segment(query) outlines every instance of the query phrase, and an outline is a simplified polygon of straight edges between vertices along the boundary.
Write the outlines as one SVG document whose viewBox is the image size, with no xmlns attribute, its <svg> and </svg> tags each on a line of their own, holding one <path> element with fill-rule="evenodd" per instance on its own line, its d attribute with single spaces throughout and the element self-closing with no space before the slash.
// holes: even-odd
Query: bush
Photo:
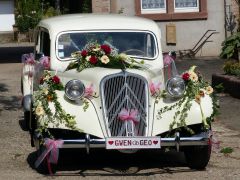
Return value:
<svg viewBox="0 0 240 180">
<path fill-rule="evenodd" d="M 226 39 L 222 44 L 223 48 L 222 46 L 222 51 L 220 55 L 221 58 L 225 58 L 229 59 L 235 57 L 237 60 L 238 58 L 238 50 L 240 47 L 240 32 L 238 32 L 234 34 Z"/>
<path fill-rule="evenodd" d="M 240 63 L 238 62 L 232 61 L 228 61 L 224 63 L 224 67 L 223 68 L 224 72 L 228 75 L 232 75 L 240 77 Z"/>
</svg>

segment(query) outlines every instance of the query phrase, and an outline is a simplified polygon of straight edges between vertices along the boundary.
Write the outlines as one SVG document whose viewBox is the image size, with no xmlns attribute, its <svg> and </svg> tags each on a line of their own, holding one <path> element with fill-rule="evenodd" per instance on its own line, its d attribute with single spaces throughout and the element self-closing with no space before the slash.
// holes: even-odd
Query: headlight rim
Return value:
<svg viewBox="0 0 240 180">
<path fill-rule="evenodd" d="M 65 86 L 65 95 L 68 99 L 72 101 L 76 101 L 82 98 L 85 92 L 85 86 L 83 82 L 81 80 L 77 79 L 73 79 L 69 81 L 68 81 Z M 82 92 L 81 95 L 75 98 L 68 95 L 70 94 L 67 92 L 67 88 L 71 86 L 68 84 L 75 82 L 73 81 L 79 82 L 82 86 L 83 90 L 82 88 Z"/>
<path fill-rule="evenodd" d="M 171 97 L 177 98 L 181 98 L 184 94 L 186 90 L 186 86 L 185 82 L 182 78 L 182 77 L 178 75 L 176 76 L 175 76 L 167 80 L 166 85 L 166 89 L 168 93 Z M 174 78 L 178 78 L 181 82 L 182 80 L 183 85 L 183 89 L 181 94 L 177 95 L 173 93 L 169 90 L 169 84 Z"/>
</svg>

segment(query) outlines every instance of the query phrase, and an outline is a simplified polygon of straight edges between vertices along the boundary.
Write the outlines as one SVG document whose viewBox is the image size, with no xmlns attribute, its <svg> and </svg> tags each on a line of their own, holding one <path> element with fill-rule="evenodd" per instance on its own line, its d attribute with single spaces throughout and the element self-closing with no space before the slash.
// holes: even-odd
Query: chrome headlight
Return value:
<svg viewBox="0 0 240 180">
<path fill-rule="evenodd" d="M 77 100 L 81 98 L 84 94 L 85 90 L 85 87 L 83 83 L 79 80 L 73 79 L 75 80 L 71 80 L 66 84 L 65 89 L 65 94 L 67 97 L 68 98 L 71 100 Z"/>
<path fill-rule="evenodd" d="M 178 76 L 176 76 L 172 78 L 167 81 L 167 91 L 171 96 L 176 97 L 180 97 L 184 94 L 185 88 L 185 84 L 184 80 L 180 77 Z"/>
</svg>

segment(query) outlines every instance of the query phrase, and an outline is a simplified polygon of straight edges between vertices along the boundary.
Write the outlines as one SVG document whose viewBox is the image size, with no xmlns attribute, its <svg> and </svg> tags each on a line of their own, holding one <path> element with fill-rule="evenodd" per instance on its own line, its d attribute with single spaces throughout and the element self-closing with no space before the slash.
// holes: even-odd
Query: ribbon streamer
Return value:
<svg viewBox="0 0 240 180">
<path fill-rule="evenodd" d="M 168 55 L 165 55 L 163 59 L 164 64 L 165 68 L 166 66 L 168 70 L 168 78 L 171 78 L 171 73 L 172 69 L 171 65 L 174 60 L 173 59 L 171 56 L 172 55 L 166 54 Z"/>
<path fill-rule="evenodd" d="M 46 148 L 43 152 L 38 158 L 35 163 L 35 167 L 37 168 L 42 162 L 45 158 L 47 159 L 48 167 L 50 174 L 52 174 L 50 163 L 55 164 L 57 164 L 58 160 L 59 152 L 59 148 L 61 148 L 62 147 L 64 142 L 61 140 L 54 140 L 47 138 L 46 139 L 44 144 Z"/>
<path fill-rule="evenodd" d="M 161 84 L 160 82 L 156 83 L 150 82 L 150 92 L 153 97 L 156 93 L 160 92 L 160 88 Z"/>
</svg>

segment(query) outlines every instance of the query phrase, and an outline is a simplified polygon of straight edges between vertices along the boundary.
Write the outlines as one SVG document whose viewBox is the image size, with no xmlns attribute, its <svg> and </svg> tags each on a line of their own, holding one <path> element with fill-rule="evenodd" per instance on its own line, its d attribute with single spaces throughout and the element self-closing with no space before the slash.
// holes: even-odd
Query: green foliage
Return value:
<svg viewBox="0 0 240 180">
<path fill-rule="evenodd" d="M 225 58 L 229 59 L 233 57 L 237 52 L 240 47 L 240 32 L 238 32 L 234 34 L 226 39 L 222 44 L 223 48 L 222 46 L 222 51 L 220 55 L 221 58 Z"/>
<path fill-rule="evenodd" d="M 49 3 L 45 3 L 44 0 L 18 0 L 16 3 L 16 25 L 18 28 L 20 32 L 27 32 L 31 29 L 34 29 L 37 25 L 41 19 L 46 18 L 57 15 L 59 15 L 58 11 L 53 8 L 54 7 L 49 6 Z"/>
<path fill-rule="evenodd" d="M 228 61 L 224 63 L 223 69 L 226 74 L 231 75 L 237 76 L 240 77 L 240 63 L 235 61 Z"/>
<path fill-rule="evenodd" d="M 41 1 L 39 0 L 19 0 L 18 2 L 17 0 L 16 8 L 17 12 L 16 13 L 16 24 L 18 27 L 20 32 L 26 32 L 30 29 L 34 29 L 34 28 L 38 23 L 41 19 L 42 15 L 41 8 Z"/>
<path fill-rule="evenodd" d="M 224 147 L 226 148 L 222 148 L 220 152 L 226 155 L 227 154 L 229 154 L 233 152 L 233 148 L 229 147 Z"/>
<path fill-rule="evenodd" d="M 91 13 L 92 11 L 91 6 L 92 8 L 92 3 L 91 5 L 92 1 L 90 0 L 84 0 L 83 2 L 82 9 L 82 13 Z"/>
<path fill-rule="evenodd" d="M 57 127 L 59 127 L 61 123 L 62 124 L 71 129 L 81 131 L 81 130 L 76 127 L 76 124 L 75 117 L 65 112 L 61 105 L 58 101 L 58 96 L 57 98 L 56 90 L 63 90 L 64 88 L 60 80 L 56 75 L 54 76 L 48 71 L 44 71 L 44 74 L 41 80 L 38 90 L 34 92 L 33 99 L 34 97 L 33 109 L 35 113 L 38 118 L 38 132 L 42 133 L 46 133 L 50 138 L 54 138 L 48 129 L 48 124 L 53 124 Z M 51 110 L 49 106 L 50 103 L 52 103 L 54 107 L 54 111 Z"/>
<path fill-rule="evenodd" d="M 158 117 L 159 121 L 162 117 L 162 114 L 167 112 L 169 111 L 173 111 L 175 112 L 173 117 L 172 118 L 172 122 L 170 125 L 170 130 L 177 128 L 177 129 L 183 127 L 189 132 L 192 134 L 194 134 L 193 130 L 187 127 L 186 121 L 189 112 L 192 107 L 192 103 L 195 101 L 199 106 L 201 112 L 202 120 L 205 129 L 209 129 L 211 123 L 214 119 L 215 115 L 217 115 L 219 106 L 218 105 L 217 100 L 213 92 L 213 90 L 209 83 L 205 81 L 204 80 L 199 72 L 197 74 L 195 71 L 195 66 L 194 66 L 190 68 L 190 70 L 185 72 L 181 77 L 185 80 L 186 88 L 185 92 L 182 98 L 177 101 L 177 102 L 170 106 L 166 106 L 162 108 L 158 111 Z M 201 102 L 201 97 L 202 99 L 205 95 L 209 95 L 212 98 L 213 112 L 209 117 L 205 117 L 202 107 Z"/>
<path fill-rule="evenodd" d="M 49 6 L 42 17 L 44 19 L 54 16 L 55 16 L 59 15 L 59 11 L 55 10 L 54 8 L 50 6 L 50 8 Z"/>
<path fill-rule="evenodd" d="M 221 93 L 224 92 L 224 88 L 225 89 L 223 85 L 223 83 L 221 83 L 219 84 L 214 87 L 214 91 L 217 93 Z"/>
</svg>

